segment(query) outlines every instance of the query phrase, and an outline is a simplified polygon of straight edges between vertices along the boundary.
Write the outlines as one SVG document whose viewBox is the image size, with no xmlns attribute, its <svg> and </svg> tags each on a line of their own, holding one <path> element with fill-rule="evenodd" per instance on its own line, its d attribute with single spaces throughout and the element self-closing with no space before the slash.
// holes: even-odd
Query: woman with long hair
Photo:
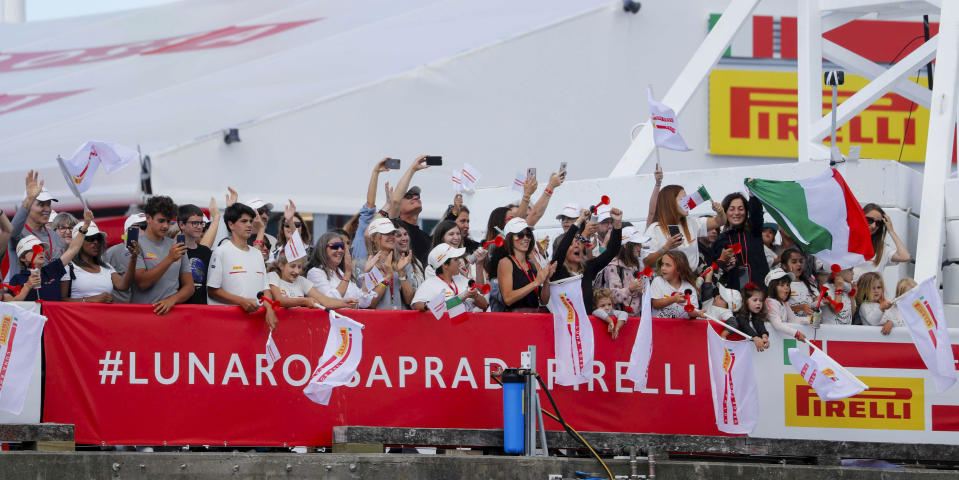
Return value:
<svg viewBox="0 0 959 480">
<path fill-rule="evenodd" d="M 483 267 L 476 267 L 485 261 L 487 250 L 480 248 L 477 249 L 471 254 L 465 243 L 465 238 L 462 234 L 462 230 L 456 222 L 448 220 L 444 220 L 437 224 L 432 233 L 432 242 L 431 249 L 442 243 L 446 243 L 455 248 L 467 248 L 468 254 L 461 259 L 460 266 L 462 270 L 460 274 L 481 284 L 486 283 L 486 276 Z"/>
<path fill-rule="evenodd" d="M 497 264 L 497 273 L 499 296 L 491 295 L 497 302 L 501 300 L 504 305 L 495 307 L 495 311 L 525 312 L 529 313 L 546 311 L 540 306 L 549 302 L 549 279 L 555 270 L 556 264 L 544 267 L 545 260 L 538 254 L 532 228 L 521 218 L 512 218 L 504 227 L 505 238 L 503 247 L 495 249 L 491 263 Z"/>
<path fill-rule="evenodd" d="M 864 273 L 875 272 L 881 273 L 889 263 L 899 263 L 911 261 L 911 256 L 907 248 L 894 230 L 893 222 L 879 205 L 872 203 L 864 205 L 863 209 L 870 232 L 871 240 L 874 252 L 874 257 L 853 268 L 854 282 Z M 886 239 L 887 232 L 892 241 L 892 245 Z"/>
<path fill-rule="evenodd" d="M 716 202 L 712 203 L 716 216 L 704 221 L 698 218 L 688 216 L 688 212 L 680 208 L 678 201 L 686 195 L 684 188 L 678 185 L 669 185 L 661 189 L 657 199 L 653 223 L 648 226 L 645 235 L 651 238 L 647 246 L 651 252 L 644 259 L 644 263 L 648 265 L 656 264 L 661 256 L 667 251 L 675 249 L 685 254 L 691 270 L 695 271 L 699 267 L 698 238 L 707 236 L 709 229 L 716 228 L 725 223 L 725 214 L 720 204 Z M 674 229 L 674 233 L 670 233 L 670 226 Z"/>
<path fill-rule="evenodd" d="M 347 240 L 344 235 L 333 232 L 327 232 L 320 237 L 306 265 L 307 277 L 320 293 L 328 297 L 340 299 L 358 299 L 358 308 L 369 308 L 372 298 L 363 294 L 362 290 L 352 281 L 353 269 Z"/>
<path fill-rule="evenodd" d="M 622 229 L 622 244 L 618 254 L 603 270 L 594 283 L 594 288 L 605 288 L 610 290 L 613 300 L 613 309 L 621 310 L 637 316 L 641 314 L 641 303 L 645 282 L 636 278 L 636 274 L 645 268 L 641 256 L 644 243 L 650 239 L 638 231 L 635 227 L 627 226 Z"/>
<path fill-rule="evenodd" d="M 609 215 L 612 220 L 612 229 L 606 250 L 598 256 L 587 260 L 587 254 L 585 250 L 586 238 L 581 234 L 591 214 L 590 209 L 583 209 L 579 217 L 568 229 L 561 239 L 554 252 L 552 259 L 557 264 L 556 271 L 550 278 L 551 281 L 559 280 L 577 275 L 583 275 L 581 285 L 586 312 L 591 312 L 595 309 L 593 303 L 593 283 L 595 279 L 619 253 L 622 240 L 622 211 L 617 208 L 612 208 Z"/>
<path fill-rule="evenodd" d="M 393 222 L 396 227 L 395 240 L 395 253 L 394 258 L 398 259 L 412 253 L 411 246 L 411 240 L 408 232 L 404 226 L 398 222 Z M 408 274 L 408 278 L 414 290 L 425 280 L 425 270 L 423 265 L 415 255 L 411 255 L 411 258 L 407 268 Z M 397 269 L 401 274 L 403 269 Z"/>
<path fill-rule="evenodd" d="M 700 308 L 695 275 L 689 265 L 685 254 L 678 250 L 669 250 L 659 257 L 657 263 L 657 274 L 653 279 L 650 285 L 650 293 L 652 312 L 653 317 L 664 318 L 680 318 L 689 319 L 702 317 L 704 313 Z M 686 304 L 692 305 L 693 309 L 689 312 L 686 311 Z"/>
<path fill-rule="evenodd" d="M 112 294 L 114 290 L 123 292 L 128 291 L 133 282 L 137 258 L 140 253 L 140 249 L 136 242 L 126 248 L 130 253 L 129 262 L 125 274 L 121 275 L 103 261 L 102 256 L 106 249 L 106 233 L 100 231 L 95 223 L 91 223 L 84 237 L 84 241 L 78 253 L 67 266 L 67 273 L 61 281 L 61 297 L 63 301 L 103 303 L 113 303 L 114 299 Z M 80 223 L 73 228 L 73 235 L 84 235 L 79 232 Z"/>
<path fill-rule="evenodd" d="M 794 245 L 783 251 L 782 256 L 781 268 L 793 277 L 790 285 L 791 291 L 787 304 L 801 321 L 808 321 L 808 317 L 812 315 L 815 304 L 819 294 L 819 286 L 814 276 L 809 274 L 810 269 L 806 262 L 810 259 L 799 247 Z"/>
<path fill-rule="evenodd" d="M 716 263 L 724 273 L 722 282 L 727 288 L 740 289 L 748 283 L 761 284 L 769 270 L 763 239 L 763 206 L 757 197 L 752 197 L 748 201 L 742 193 L 736 192 L 726 196 L 721 203 L 726 219 L 723 229 L 717 238 L 710 246 L 711 258 L 718 259 Z M 730 246 L 738 243 L 740 252 L 735 254 Z"/>
</svg>

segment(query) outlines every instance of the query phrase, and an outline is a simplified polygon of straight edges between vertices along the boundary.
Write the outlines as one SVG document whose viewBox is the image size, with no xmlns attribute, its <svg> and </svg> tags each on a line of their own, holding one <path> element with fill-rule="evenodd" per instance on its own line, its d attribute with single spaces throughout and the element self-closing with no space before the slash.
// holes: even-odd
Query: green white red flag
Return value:
<svg viewBox="0 0 959 480">
<path fill-rule="evenodd" d="M 679 199 L 679 206 L 687 213 L 699 205 L 711 199 L 710 195 L 704 186 L 700 186 L 696 191 Z"/>
<path fill-rule="evenodd" d="M 760 200 L 767 210 L 790 236 L 809 253 L 814 254 L 825 264 L 837 264 L 844 268 L 850 268 L 872 258 L 874 254 L 868 226 L 861 206 L 838 171 L 830 169 L 815 177 L 797 181 L 782 181 L 759 179 L 748 179 L 744 182 L 748 190 Z"/>
</svg>

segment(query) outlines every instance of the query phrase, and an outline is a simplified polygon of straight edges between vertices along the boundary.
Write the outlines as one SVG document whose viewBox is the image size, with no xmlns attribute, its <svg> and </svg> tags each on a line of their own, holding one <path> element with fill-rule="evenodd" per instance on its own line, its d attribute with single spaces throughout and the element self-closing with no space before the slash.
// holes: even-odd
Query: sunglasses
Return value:
<svg viewBox="0 0 959 480">
<path fill-rule="evenodd" d="M 261 215 L 267 215 L 271 212 L 269 209 L 262 207 L 256 211 Z"/>
<path fill-rule="evenodd" d="M 100 236 L 98 233 L 97 235 L 89 236 L 85 236 L 84 241 L 87 242 L 94 243 L 99 241 L 100 240 Z"/>
<path fill-rule="evenodd" d="M 588 243 L 588 239 L 585 237 L 581 235 L 577 235 L 576 234 L 575 239 L 578 240 L 583 243 Z"/>
<path fill-rule="evenodd" d="M 419 199 L 420 197 L 420 195 L 415 193 L 406 193 L 403 198 L 406 199 L 415 199 L 413 198 Z"/>
<path fill-rule="evenodd" d="M 871 225 L 874 224 L 881 223 L 881 220 L 878 220 L 867 216 L 866 219 L 867 223 Z"/>
<path fill-rule="evenodd" d="M 289 223 L 285 223 L 285 226 L 289 228 L 299 228 L 302 226 L 302 222 L 298 221 L 294 221 L 292 227 Z"/>
<path fill-rule="evenodd" d="M 340 250 L 345 249 L 345 244 L 342 242 L 334 242 L 336 243 L 332 243 L 328 244 L 328 248 L 332 249 L 333 250 Z"/>
<path fill-rule="evenodd" d="M 532 231 L 528 230 L 524 230 L 520 232 L 515 234 L 517 239 L 521 239 L 526 238 L 533 239 L 534 235 Z"/>
</svg>

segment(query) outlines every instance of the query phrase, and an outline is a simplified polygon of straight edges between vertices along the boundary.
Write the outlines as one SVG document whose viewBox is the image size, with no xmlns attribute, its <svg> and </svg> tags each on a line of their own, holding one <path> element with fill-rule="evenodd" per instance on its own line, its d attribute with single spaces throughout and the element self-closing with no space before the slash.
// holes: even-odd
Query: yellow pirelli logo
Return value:
<svg viewBox="0 0 959 480">
<path fill-rule="evenodd" d="M 12 316 L 8 315 L 4 315 L 0 324 L 0 345 L 6 345 L 8 341 L 13 321 Z"/>
<path fill-rule="evenodd" d="M 800 375 L 791 374 L 784 376 L 785 396 L 785 425 L 796 427 L 877 429 L 906 430 L 924 430 L 924 401 L 923 378 L 858 377 L 871 388 L 855 396 L 839 401 L 822 401 Z"/>
</svg>

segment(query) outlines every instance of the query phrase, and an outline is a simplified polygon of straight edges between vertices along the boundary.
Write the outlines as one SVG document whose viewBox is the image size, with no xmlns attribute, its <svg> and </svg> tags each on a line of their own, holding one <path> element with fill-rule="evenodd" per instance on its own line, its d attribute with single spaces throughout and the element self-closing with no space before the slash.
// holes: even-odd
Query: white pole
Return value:
<svg viewBox="0 0 959 480">
<path fill-rule="evenodd" d="M 724 327 L 724 328 L 729 330 L 743 337 L 747 340 L 751 340 L 752 336 L 749 335 L 707 314 L 704 316 L 709 320 L 718 323 Z"/>
<path fill-rule="evenodd" d="M 25 20 L 25 0 L 0 0 L 2 3 L 2 18 L 0 18 L 0 22 L 5 23 L 23 23 Z"/>
</svg>

